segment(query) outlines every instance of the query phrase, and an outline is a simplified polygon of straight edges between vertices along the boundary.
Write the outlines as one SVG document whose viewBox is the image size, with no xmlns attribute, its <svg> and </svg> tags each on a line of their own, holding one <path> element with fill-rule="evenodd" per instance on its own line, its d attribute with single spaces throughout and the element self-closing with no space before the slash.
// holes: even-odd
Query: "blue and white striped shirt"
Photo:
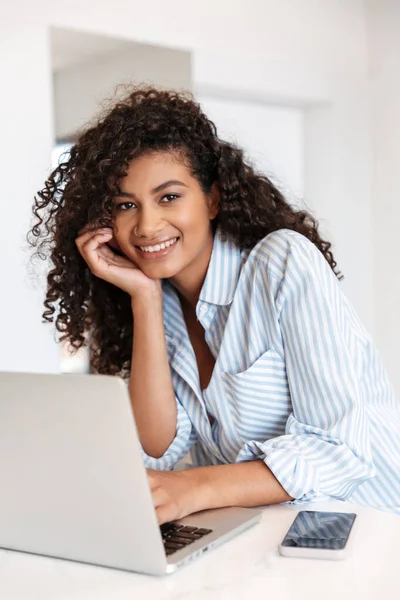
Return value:
<svg viewBox="0 0 400 600">
<path fill-rule="evenodd" d="M 168 355 L 178 412 L 176 437 L 162 457 L 155 459 L 143 453 L 146 467 L 162 470 L 171 469 L 190 451 L 195 465 L 229 464 L 262 459 L 295 502 L 307 502 L 332 497 L 400 512 L 400 406 L 372 341 L 351 305 L 342 292 L 338 281 L 325 258 L 312 242 L 300 234 L 284 229 L 269 234 L 251 250 L 241 251 L 231 240 L 223 241 L 217 230 L 209 266 L 196 308 L 196 314 L 205 331 L 205 339 L 216 362 L 208 387 L 201 391 L 196 359 L 189 337 L 176 291 L 167 280 L 163 281 L 164 319 Z"/>
</svg>

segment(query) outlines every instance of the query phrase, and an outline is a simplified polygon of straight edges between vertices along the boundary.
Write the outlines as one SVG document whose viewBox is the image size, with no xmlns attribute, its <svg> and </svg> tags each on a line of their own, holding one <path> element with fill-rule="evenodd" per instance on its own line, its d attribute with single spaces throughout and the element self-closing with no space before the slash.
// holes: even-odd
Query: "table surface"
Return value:
<svg viewBox="0 0 400 600">
<path fill-rule="evenodd" d="M 156 600 L 240 600 L 276 598 L 280 600 L 324 599 L 381 600 L 400 597 L 400 516 L 348 503 L 328 502 L 304 506 L 278 505 L 263 508 L 263 521 L 174 574 L 163 577 L 155 577 L 4 550 L 0 550 L 0 598 L 7 600 L 131 600 L 135 599 Z M 343 561 L 316 560 L 280 557 L 277 547 L 293 520 L 297 511 L 302 508 L 327 511 L 332 510 L 358 513 L 357 526 L 354 531 L 350 555 Z"/>
</svg>

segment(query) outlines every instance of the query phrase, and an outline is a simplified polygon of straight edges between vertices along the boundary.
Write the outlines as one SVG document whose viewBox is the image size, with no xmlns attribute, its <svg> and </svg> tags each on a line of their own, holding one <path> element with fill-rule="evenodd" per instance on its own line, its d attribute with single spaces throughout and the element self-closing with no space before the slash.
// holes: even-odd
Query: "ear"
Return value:
<svg viewBox="0 0 400 600">
<path fill-rule="evenodd" d="M 219 211 L 220 195 L 220 191 L 218 183 L 214 182 L 211 189 L 210 193 L 208 196 L 209 218 L 211 220 L 215 219 Z"/>
</svg>

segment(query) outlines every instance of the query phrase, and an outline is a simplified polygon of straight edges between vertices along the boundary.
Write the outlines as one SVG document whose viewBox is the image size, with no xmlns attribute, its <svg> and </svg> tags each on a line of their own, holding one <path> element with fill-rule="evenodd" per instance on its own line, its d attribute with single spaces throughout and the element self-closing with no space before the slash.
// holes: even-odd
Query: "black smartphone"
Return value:
<svg viewBox="0 0 400 600">
<path fill-rule="evenodd" d="M 312 511 L 300 511 L 297 515 L 293 523 L 284 538 L 279 547 L 279 552 L 284 556 L 307 558 L 340 559 L 345 558 L 349 539 L 357 514 L 351 513 Z"/>
</svg>

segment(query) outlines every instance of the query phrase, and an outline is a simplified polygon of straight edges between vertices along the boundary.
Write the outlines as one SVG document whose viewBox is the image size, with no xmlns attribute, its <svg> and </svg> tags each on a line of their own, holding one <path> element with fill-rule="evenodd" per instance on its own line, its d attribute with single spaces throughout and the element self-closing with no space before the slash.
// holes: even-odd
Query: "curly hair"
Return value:
<svg viewBox="0 0 400 600">
<path fill-rule="evenodd" d="M 190 93 L 139 86 L 129 89 L 128 93 L 105 110 L 96 121 L 81 132 L 67 159 L 53 171 L 35 198 L 33 207 L 34 221 L 27 237 L 29 243 L 35 250 L 33 255 L 45 260 L 50 258 L 52 265 L 47 277 L 47 289 L 44 305 L 43 320 L 50 322 L 55 321 L 56 329 L 61 333 L 60 340 L 65 340 L 76 350 L 88 342 L 86 334 L 90 332 L 91 368 L 93 372 L 128 377 L 130 369 L 133 329 L 132 310 L 128 294 L 92 274 L 74 243 L 78 232 L 88 225 L 94 228 L 112 225 L 112 201 L 118 191 L 118 183 L 126 174 L 130 161 L 144 153 L 162 151 L 178 151 L 205 194 L 209 193 L 213 183 L 217 182 L 220 192 L 219 212 L 213 223 L 225 238 L 229 237 L 242 249 L 251 249 L 266 235 L 276 230 L 287 228 L 303 234 L 317 246 L 339 278 L 330 243 L 320 238 L 318 223 L 309 212 L 293 208 L 266 175 L 260 174 L 245 160 L 241 149 L 218 138 L 215 125 L 206 116 Z"/>
</svg>

